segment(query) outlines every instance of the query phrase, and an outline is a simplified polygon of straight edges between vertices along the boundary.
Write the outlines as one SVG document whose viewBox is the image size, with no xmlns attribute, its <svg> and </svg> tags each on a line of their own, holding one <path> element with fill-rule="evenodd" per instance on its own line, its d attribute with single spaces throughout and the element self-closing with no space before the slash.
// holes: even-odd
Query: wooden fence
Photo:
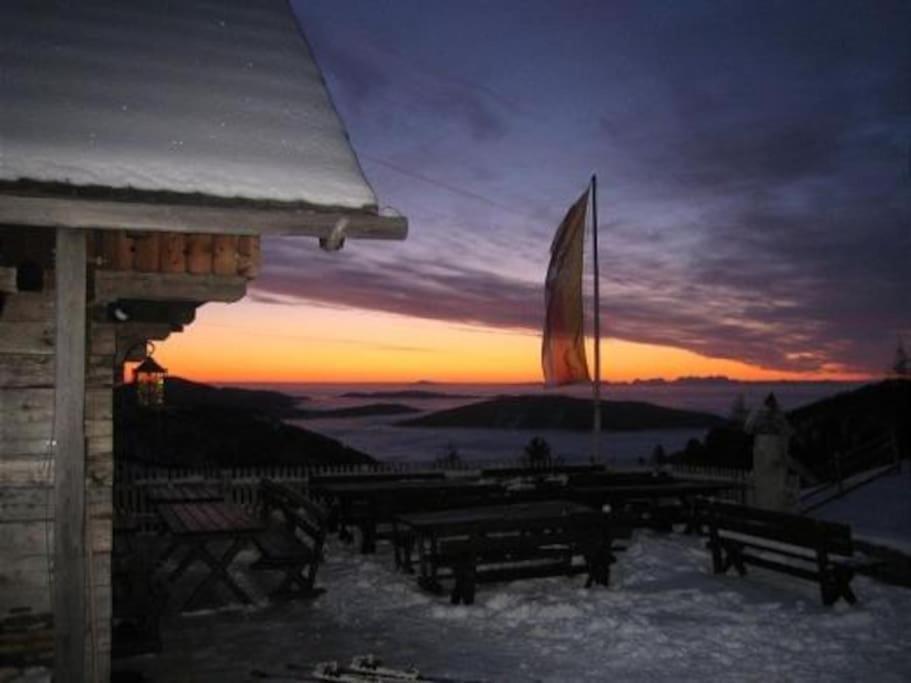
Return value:
<svg viewBox="0 0 911 683">
<path fill-rule="evenodd" d="M 551 469 L 549 464 L 532 465 L 520 458 L 510 460 L 458 462 L 395 462 L 349 465 L 267 465 L 228 467 L 222 468 L 209 466 L 189 467 L 166 467 L 126 461 L 116 462 L 113 495 L 116 514 L 153 524 L 155 517 L 154 510 L 145 497 L 147 486 L 165 482 L 180 483 L 204 482 L 218 485 L 228 501 L 247 506 L 255 506 L 258 502 L 258 485 L 263 478 L 285 483 L 303 491 L 307 490 L 310 482 L 314 477 L 364 474 L 442 472 L 448 476 L 461 476 L 482 470 L 523 467 L 533 472 L 548 473 Z M 751 486 L 750 472 L 745 470 L 683 465 L 663 466 L 662 471 L 684 478 L 717 481 L 732 481 Z M 628 466 L 610 466 L 611 470 L 650 472 L 651 468 L 632 464 Z"/>
</svg>

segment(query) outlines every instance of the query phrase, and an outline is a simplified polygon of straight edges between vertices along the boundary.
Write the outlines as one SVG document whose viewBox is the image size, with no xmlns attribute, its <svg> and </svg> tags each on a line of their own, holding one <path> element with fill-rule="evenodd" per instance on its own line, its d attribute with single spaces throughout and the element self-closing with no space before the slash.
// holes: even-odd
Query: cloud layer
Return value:
<svg viewBox="0 0 911 683">
<path fill-rule="evenodd" d="M 735 3 L 699 5 L 568 3 L 353 3 L 341 9 L 334 3 L 298 3 L 296 9 L 325 72 L 356 149 L 381 199 L 409 215 L 412 231 L 406 244 L 349 244 L 340 254 L 322 254 L 309 243 L 275 239 L 266 245 L 266 270 L 255 286 L 260 295 L 278 294 L 311 301 L 505 328 L 538 329 L 543 318 L 543 280 L 551 236 L 562 214 L 595 168 L 601 181 L 602 303 L 607 334 L 634 341 L 662 343 L 784 370 L 880 370 L 887 364 L 897 333 L 911 334 L 911 172 L 909 154 L 911 122 L 911 7 L 905 3 Z"/>
</svg>

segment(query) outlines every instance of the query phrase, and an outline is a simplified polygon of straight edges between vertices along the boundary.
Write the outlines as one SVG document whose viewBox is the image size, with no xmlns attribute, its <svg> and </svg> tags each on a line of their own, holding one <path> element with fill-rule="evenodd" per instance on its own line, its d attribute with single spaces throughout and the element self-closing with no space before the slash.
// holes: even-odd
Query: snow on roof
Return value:
<svg viewBox="0 0 911 683">
<path fill-rule="evenodd" d="M 28 0 L 3 0 L 0 13 L 0 181 L 34 181 L 292 202 L 355 209 L 375 207 L 377 201 L 362 173 L 309 48 L 286 0 L 81 0 L 77 2 L 32 2 Z"/>
</svg>

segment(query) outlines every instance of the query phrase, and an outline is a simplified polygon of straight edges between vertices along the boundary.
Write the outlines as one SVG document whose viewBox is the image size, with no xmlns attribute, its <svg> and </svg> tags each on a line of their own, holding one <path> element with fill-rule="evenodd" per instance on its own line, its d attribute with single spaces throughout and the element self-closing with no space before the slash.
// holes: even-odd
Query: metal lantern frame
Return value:
<svg viewBox="0 0 911 683">
<path fill-rule="evenodd" d="M 137 403 L 140 407 L 153 408 L 160 408 L 164 406 L 164 396 L 165 380 L 168 370 L 155 361 L 153 357 L 154 346 L 149 342 L 146 346 L 146 357 L 133 371 L 133 382 L 135 386 Z"/>
</svg>

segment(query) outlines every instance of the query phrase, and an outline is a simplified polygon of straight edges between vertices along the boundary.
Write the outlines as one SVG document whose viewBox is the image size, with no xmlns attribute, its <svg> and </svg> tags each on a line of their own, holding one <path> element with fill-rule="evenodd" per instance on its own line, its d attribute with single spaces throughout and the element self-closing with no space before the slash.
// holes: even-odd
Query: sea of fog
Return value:
<svg viewBox="0 0 911 683">
<path fill-rule="evenodd" d="M 377 417 L 301 419 L 292 423 L 329 436 L 384 461 L 431 461 L 454 451 L 465 461 L 491 461 L 513 459 L 522 455 L 525 444 L 535 436 L 546 439 L 555 455 L 569 462 L 583 462 L 589 459 L 593 446 L 592 434 L 558 430 L 545 430 L 401 427 L 396 424 L 417 414 Z M 375 403 L 400 403 L 427 413 L 506 394 L 567 395 L 590 397 L 591 388 L 583 386 L 545 388 L 538 384 L 518 384 L 484 385 L 420 383 L 416 384 L 257 384 L 257 388 L 273 389 L 301 398 L 301 408 L 326 409 L 360 406 Z M 857 386 L 851 383 L 824 383 L 700 383 L 608 385 L 602 388 L 604 400 L 642 401 L 670 407 L 696 410 L 727 415 L 738 395 L 742 395 L 751 409 L 773 391 L 785 409 L 792 409 Z M 683 447 L 689 439 L 705 436 L 701 428 L 602 433 L 600 440 L 600 454 L 604 462 L 631 462 L 648 459 L 656 445 L 660 445 L 669 453 Z M 443 395 L 439 398 L 392 398 L 374 395 L 398 391 L 423 391 Z M 351 393 L 364 394 L 357 397 L 344 396 Z"/>
</svg>

